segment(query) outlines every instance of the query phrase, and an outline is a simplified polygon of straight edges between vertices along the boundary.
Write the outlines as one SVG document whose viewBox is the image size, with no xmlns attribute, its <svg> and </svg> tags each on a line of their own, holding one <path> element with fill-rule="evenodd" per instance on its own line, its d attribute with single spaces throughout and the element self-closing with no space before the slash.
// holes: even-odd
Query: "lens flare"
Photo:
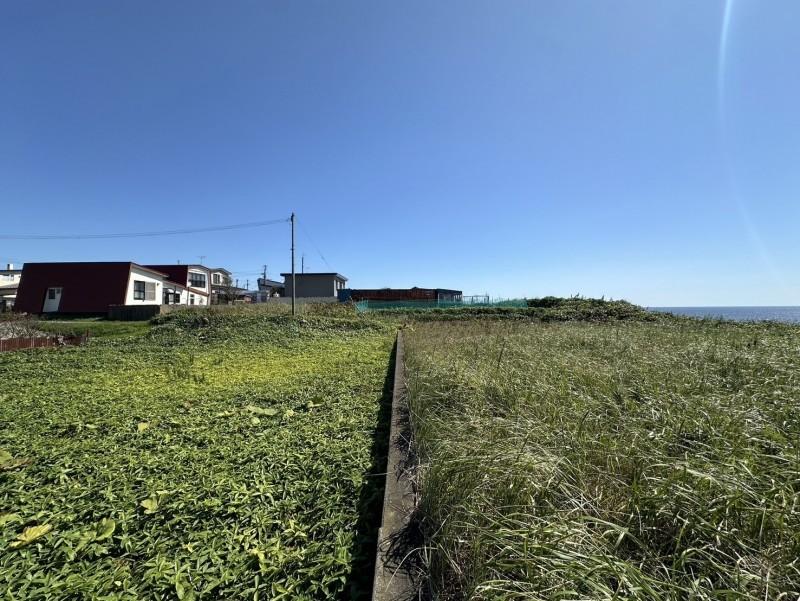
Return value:
<svg viewBox="0 0 800 601">
<path fill-rule="evenodd" d="M 717 105 L 720 128 L 724 133 L 726 122 L 726 118 L 724 98 L 725 94 L 725 76 L 727 69 L 726 61 L 732 11 L 733 11 L 733 0 L 724 0 L 724 6 L 718 53 L 717 94 Z"/>
<path fill-rule="evenodd" d="M 767 270 L 776 282 L 785 287 L 786 280 L 776 266 L 750 214 L 749 209 L 740 192 L 735 172 L 732 166 L 728 138 L 728 117 L 726 109 L 726 83 L 728 50 L 733 12 L 735 0 L 724 0 L 724 4 L 718 52 L 717 91 L 717 109 L 719 134 L 724 166 L 727 177 L 728 188 L 737 206 L 738 212 L 750 242 Z"/>
</svg>

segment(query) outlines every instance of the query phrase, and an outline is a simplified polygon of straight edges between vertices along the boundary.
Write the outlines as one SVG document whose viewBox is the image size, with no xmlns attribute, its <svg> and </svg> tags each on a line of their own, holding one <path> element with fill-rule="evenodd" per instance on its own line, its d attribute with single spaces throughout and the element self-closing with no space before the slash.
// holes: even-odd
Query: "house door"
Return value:
<svg viewBox="0 0 800 601">
<path fill-rule="evenodd" d="M 62 287 L 52 287 L 48 288 L 44 302 L 43 309 L 43 313 L 52 312 L 57 312 L 59 309 L 62 292 Z"/>
</svg>

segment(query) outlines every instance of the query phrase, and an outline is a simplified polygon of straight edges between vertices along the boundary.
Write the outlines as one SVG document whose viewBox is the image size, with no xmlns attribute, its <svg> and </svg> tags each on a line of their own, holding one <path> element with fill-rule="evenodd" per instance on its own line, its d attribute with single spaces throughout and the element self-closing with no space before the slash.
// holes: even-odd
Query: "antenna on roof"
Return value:
<svg viewBox="0 0 800 601">
<path fill-rule="evenodd" d="M 200 260 L 200 264 L 203 265 L 204 261 L 204 260 L 206 257 L 206 255 L 200 255 L 198 256 Z"/>
</svg>

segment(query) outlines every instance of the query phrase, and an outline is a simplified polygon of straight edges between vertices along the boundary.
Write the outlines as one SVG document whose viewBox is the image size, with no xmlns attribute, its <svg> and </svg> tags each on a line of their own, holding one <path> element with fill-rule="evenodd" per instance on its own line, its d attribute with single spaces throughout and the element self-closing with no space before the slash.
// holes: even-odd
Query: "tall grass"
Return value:
<svg viewBox="0 0 800 601">
<path fill-rule="evenodd" d="M 371 315 L 382 316 L 389 319 L 401 317 L 421 321 L 435 321 L 474 320 L 479 319 L 494 320 L 541 321 L 545 322 L 578 320 L 598 322 L 632 320 L 645 321 L 655 321 L 661 319 L 670 319 L 665 315 L 652 313 L 643 308 L 625 301 L 615 301 L 578 297 L 565 298 L 553 297 L 546 297 L 539 299 L 528 299 L 527 307 L 466 305 L 460 306 L 416 308 L 406 307 L 370 311 Z"/>
<path fill-rule="evenodd" d="M 659 322 L 567 323 L 540 324 L 488 321 L 416 324 L 407 337 L 407 370 L 412 428 L 420 463 L 421 504 L 418 519 L 424 535 L 428 594 L 440 599 L 797 599 L 800 592 L 800 334 L 796 327 L 676 320 Z"/>
</svg>

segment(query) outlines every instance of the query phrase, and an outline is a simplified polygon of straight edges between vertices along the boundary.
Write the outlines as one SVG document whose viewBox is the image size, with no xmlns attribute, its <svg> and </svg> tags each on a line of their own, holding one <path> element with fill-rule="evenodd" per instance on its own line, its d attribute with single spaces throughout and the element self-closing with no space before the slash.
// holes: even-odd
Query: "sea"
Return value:
<svg viewBox="0 0 800 601">
<path fill-rule="evenodd" d="M 790 323 L 800 323 L 800 306 L 725 306 L 721 307 L 648 307 L 652 311 L 674 313 L 672 314 L 701 318 L 719 318 L 737 321 L 772 321 Z"/>
</svg>

